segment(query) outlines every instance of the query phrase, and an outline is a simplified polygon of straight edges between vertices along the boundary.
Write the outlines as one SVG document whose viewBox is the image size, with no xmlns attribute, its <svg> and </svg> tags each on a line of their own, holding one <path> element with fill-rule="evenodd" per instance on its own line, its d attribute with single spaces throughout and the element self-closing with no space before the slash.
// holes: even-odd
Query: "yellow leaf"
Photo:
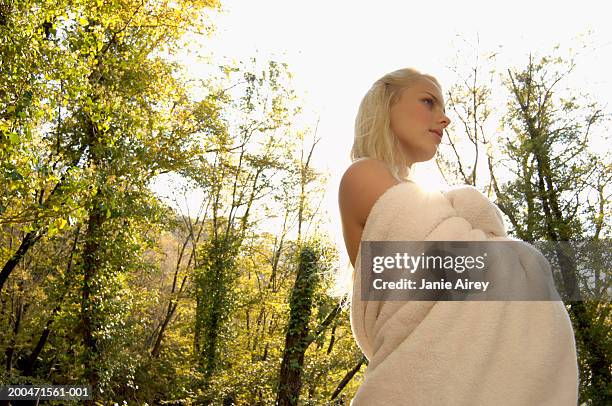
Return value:
<svg viewBox="0 0 612 406">
<path fill-rule="evenodd" d="M 67 223 L 66 219 L 60 218 L 57 221 L 58 230 L 59 229 L 63 229 Z"/>
<path fill-rule="evenodd" d="M 58 231 L 56 227 L 52 225 L 52 226 L 49 227 L 48 232 L 48 237 L 53 237 L 57 232 Z"/>
</svg>

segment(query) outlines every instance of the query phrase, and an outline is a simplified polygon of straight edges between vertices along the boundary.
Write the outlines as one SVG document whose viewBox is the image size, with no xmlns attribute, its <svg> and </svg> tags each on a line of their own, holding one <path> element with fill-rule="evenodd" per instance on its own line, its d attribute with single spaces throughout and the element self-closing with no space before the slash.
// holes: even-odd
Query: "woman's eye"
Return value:
<svg viewBox="0 0 612 406">
<path fill-rule="evenodd" d="M 428 101 L 431 102 L 432 107 L 434 104 L 433 99 L 429 98 L 425 98 L 427 99 L 424 99 L 424 101 Z"/>
</svg>

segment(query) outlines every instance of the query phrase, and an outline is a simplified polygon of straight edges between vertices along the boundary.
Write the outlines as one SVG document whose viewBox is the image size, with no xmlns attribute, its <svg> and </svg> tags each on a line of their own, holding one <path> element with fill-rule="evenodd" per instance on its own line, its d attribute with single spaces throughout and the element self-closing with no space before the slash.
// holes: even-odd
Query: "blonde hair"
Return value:
<svg viewBox="0 0 612 406">
<path fill-rule="evenodd" d="M 428 74 L 424 74 L 412 67 L 396 70 L 386 74 L 375 82 L 362 99 L 355 119 L 354 140 L 350 156 L 353 162 L 361 158 L 372 158 L 380 160 L 386 163 L 394 176 L 398 181 L 406 181 L 413 169 L 414 163 L 409 166 L 401 150 L 398 139 L 393 133 L 390 124 L 390 108 L 400 99 L 401 91 L 424 78 L 430 80 L 441 89 L 440 85 L 436 78 Z"/>
</svg>

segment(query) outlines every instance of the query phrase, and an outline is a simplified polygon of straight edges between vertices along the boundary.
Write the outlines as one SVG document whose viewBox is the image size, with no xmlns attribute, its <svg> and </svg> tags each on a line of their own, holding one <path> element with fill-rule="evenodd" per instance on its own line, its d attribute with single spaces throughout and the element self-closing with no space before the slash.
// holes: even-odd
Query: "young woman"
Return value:
<svg viewBox="0 0 612 406">
<path fill-rule="evenodd" d="M 350 157 L 354 162 L 346 171 L 341 180 L 339 191 L 339 202 L 345 242 L 351 263 L 354 267 L 357 253 L 364 225 L 374 202 L 390 187 L 401 182 L 409 181 L 410 172 L 415 163 L 427 161 L 433 157 L 443 137 L 444 130 L 451 122 L 446 114 L 441 87 L 433 76 L 422 74 L 413 69 L 402 69 L 388 74 L 376 81 L 361 102 L 355 125 L 355 138 Z"/>
<path fill-rule="evenodd" d="M 362 241 L 504 241 L 504 250 L 490 252 L 493 265 L 490 269 L 503 291 L 515 286 L 520 293 L 536 288 L 552 285 L 552 275 L 545 258 L 529 244 L 512 245 L 512 238 L 507 235 L 501 210 L 473 186 L 461 185 L 448 191 L 426 192 L 409 178 L 414 163 L 430 160 L 435 154 L 450 120 L 446 114 L 441 86 L 435 78 L 411 68 L 391 72 L 375 82 L 362 100 L 355 122 L 355 137 L 351 155 L 353 162 L 343 175 L 339 189 L 339 204 L 346 249 L 354 269 L 351 302 L 351 327 L 356 342 L 369 361 L 363 380 L 350 406 L 438 405 L 575 406 L 578 399 L 578 369 L 574 333 L 568 313 L 561 300 L 536 298 L 509 300 L 490 299 L 485 301 L 417 300 L 369 300 L 361 294 L 372 287 L 364 283 L 369 275 L 361 272 L 360 245 Z"/>
</svg>

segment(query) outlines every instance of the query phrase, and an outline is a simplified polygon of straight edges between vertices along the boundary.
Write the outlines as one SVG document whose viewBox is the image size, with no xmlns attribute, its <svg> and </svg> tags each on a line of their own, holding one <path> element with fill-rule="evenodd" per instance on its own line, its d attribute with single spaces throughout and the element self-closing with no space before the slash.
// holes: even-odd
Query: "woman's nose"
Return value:
<svg viewBox="0 0 612 406">
<path fill-rule="evenodd" d="M 442 122 L 443 122 L 445 127 L 449 125 L 451 121 L 449 117 L 445 114 L 443 114 L 443 117 Z"/>
</svg>

